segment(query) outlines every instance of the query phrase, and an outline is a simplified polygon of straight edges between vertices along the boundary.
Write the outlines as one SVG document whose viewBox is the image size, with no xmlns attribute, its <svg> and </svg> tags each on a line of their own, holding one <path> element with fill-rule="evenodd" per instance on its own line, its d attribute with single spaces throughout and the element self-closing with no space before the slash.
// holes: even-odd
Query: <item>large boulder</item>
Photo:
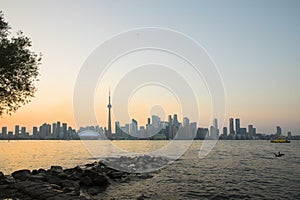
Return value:
<svg viewBox="0 0 300 200">
<path fill-rule="evenodd" d="M 19 170 L 12 173 L 12 175 L 15 179 L 24 181 L 25 180 L 30 177 L 31 173 L 30 174 L 30 170 L 26 169 L 22 169 L 24 170 Z"/>
</svg>

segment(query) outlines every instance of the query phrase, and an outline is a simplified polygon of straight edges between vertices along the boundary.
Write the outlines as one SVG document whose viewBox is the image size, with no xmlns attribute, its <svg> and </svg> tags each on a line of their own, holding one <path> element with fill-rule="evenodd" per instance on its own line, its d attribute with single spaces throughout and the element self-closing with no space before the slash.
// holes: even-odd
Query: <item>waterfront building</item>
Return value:
<svg viewBox="0 0 300 200">
<path fill-rule="evenodd" d="M 234 127 L 234 120 L 235 119 L 231 118 L 229 120 L 229 125 L 230 133 L 231 135 L 235 134 Z"/>
<path fill-rule="evenodd" d="M 235 122 L 236 130 L 235 128 L 236 134 L 240 134 L 240 120 L 241 119 L 237 118 L 236 117 Z"/>
</svg>

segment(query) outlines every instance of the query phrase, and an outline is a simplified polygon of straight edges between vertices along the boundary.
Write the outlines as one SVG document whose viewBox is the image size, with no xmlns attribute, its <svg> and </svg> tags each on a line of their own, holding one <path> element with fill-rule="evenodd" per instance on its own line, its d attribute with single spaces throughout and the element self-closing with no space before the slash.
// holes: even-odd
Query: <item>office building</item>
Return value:
<svg viewBox="0 0 300 200">
<path fill-rule="evenodd" d="M 238 117 L 236 120 L 235 118 L 236 131 L 235 129 L 236 133 L 236 134 L 240 134 L 240 120 Z"/>
<path fill-rule="evenodd" d="M 229 119 L 229 124 L 230 134 L 234 134 L 235 133 L 234 130 L 234 119 L 232 118 Z"/>
</svg>

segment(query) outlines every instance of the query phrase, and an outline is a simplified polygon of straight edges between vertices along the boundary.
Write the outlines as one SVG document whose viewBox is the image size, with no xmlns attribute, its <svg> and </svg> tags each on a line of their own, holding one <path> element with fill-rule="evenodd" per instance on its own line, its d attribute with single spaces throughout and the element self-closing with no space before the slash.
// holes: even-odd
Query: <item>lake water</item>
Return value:
<svg viewBox="0 0 300 200">
<path fill-rule="evenodd" d="M 288 144 L 274 144 L 267 141 L 219 141 L 209 154 L 204 158 L 198 158 L 199 150 L 204 141 L 195 141 L 182 157 L 171 164 L 166 166 L 153 176 L 153 178 L 125 183 L 110 185 L 105 192 L 103 198 L 108 199 L 114 198 L 119 199 L 133 199 L 143 194 L 151 199 L 296 199 L 300 197 L 300 141 L 293 141 Z M 60 165 L 64 167 L 72 167 L 94 161 L 94 156 L 90 154 L 81 141 L 0 141 L 0 170 L 7 174 L 19 169 L 29 168 L 28 169 L 48 168 L 52 165 Z M 144 152 L 152 151 L 166 145 L 169 141 L 113 141 L 114 145 L 127 151 Z M 91 145 L 107 151 L 103 141 L 90 141 Z M 280 151 L 286 155 L 277 159 L 273 153 Z"/>
</svg>

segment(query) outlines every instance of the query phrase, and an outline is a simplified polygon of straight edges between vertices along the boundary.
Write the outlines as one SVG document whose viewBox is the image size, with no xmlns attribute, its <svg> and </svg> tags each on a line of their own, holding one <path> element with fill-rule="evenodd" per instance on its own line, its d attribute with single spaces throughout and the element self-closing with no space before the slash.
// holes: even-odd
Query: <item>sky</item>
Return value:
<svg viewBox="0 0 300 200">
<path fill-rule="evenodd" d="M 300 36 L 300 1 L 294 0 L 243 0 L 237 1 L 231 0 L 217 1 L 191 0 L 185 1 L 181 0 L 149 1 L 128 0 L 122 1 L 63 1 L 47 0 L 43 1 L 33 0 L 24 1 L 8 0 L 0 0 L 0 7 L 11 27 L 13 33 L 20 30 L 33 41 L 33 51 L 43 53 L 42 63 L 40 67 L 40 81 L 36 83 L 38 90 L 31 103 L 24 106 L 10 116 L 4 115 L 0 120 L 0 126 L 8 126 L 12 131 L 14 125 L 26 126 L 30 132 L 32 126 L 38 126 L 45 122 L 50 123 L 57 121 L 66 122 L 74 127 L 76 126 L 73 109 L 73 96 L 75 84 L 80 70 L 92 52 L 104 42 L 116 35 L 129 30 L 146 27 L 158 27 L 178 31 L 192 38 L 204 48 L 216 65 L 222 78 L 226 94 L 226 107 L 225 126 L 228 126 L 228 117 L 241 118 L 241 126 L 245 127 L 249 124 L 254 124 L 258 132 L 275 133 L 277 124 L 282 127 L 284 133 L 291 130 L 294 135 L 300 134 Z M 128 101 L 128 109 L 129 116 L 138 120 L 141 125 L 146 123 L 147 116 L 161 113 L 162 119 L 169 114 L 178 113 L 180 118 L 185 117 L 180 115 L 180 105 L 174 95 L 170 95 L 165 89 L 154 85 L 135 91 Z M 109 87 L 112 91 L 121 79 L 121 75 L 116 78 L 111 75 L 100 80 L 95 92 L 94 107 L 98 122 L 102 127 L 107 125 L 107 98 Z M 200 115 L 199 126 L 206 126 L 210 124 L 212 110 L 209 93 L 205 88 L 205 84 L 200 79 L 199 84 L 199 100 Z M 114 64 L 115 74 L 121 66 L 128 70 L 133 64 L 142 63 L 135 60 L 145 61 L 146 57 L 156 59 L 155 52 L 145 52 L 126 56 Z M 115 112 L 113 118 L 123 123 L 127 120 Z M 182 62 L 181 70 L 186 71 Z M 108 82 L 113 79 L 112 83 Z"/>
</svg>

